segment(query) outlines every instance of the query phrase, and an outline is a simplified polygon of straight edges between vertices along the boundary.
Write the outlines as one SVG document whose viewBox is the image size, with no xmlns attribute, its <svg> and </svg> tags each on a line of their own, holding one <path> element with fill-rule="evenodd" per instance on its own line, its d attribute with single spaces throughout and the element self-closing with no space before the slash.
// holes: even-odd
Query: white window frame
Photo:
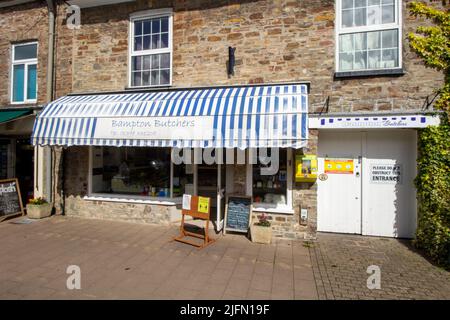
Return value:
<svg viewBox="0 0 450 320">
<path fill-rule="evenodd" d="M 253 206 L 252 210 L 255 212 L 275 213 L 292 215 L 294 214 L 293 203 L 293 150 L 290 148 L 285 149 L 281 148 L 278 150 L 286 150 L 287 154 L 287 165 L 286 172 L 287 176 L 286 195 L 286 204 L 277 204 L 274 208 L 274 205 L 272 204 L 259 203 L 253 202 Z M 248 158 L 247 165 L 246 175 L 247 185 L 247 191 L 246 189 L 247 196 L 253 196 L 253 165 Z"/>
<path fill-rule="evenodd" d="M 342 22 L 342 0 L 336 0 L 336 8 L 335 31 L 335 70 L 338 72 L 355 72 L 376 71 L 385 70 L 402 69 L 402 0 L 394 0 L 395 6 L 395 14 L 394 12 L 395 19 L 394 23 L 373 25 L 368 26 L 348 27 L 342 28 L 341 24 Z M 398 30 L 398 59 L 399 63 L 397 67 L 387 68 L 366 69 L 348 70 L 339 70 L 339 36 L 345 34 L 360 33 L 364 32 L 377 31 L 393 30 L 394 29 Z"/>
<path fill-rule="evenodd" d="M 165 87 L 172 86 L 173 66 L 173 12 L 172 8 L 164 8 L 162 9 L 158 9 L 142 11 L 134 13 L 130 15 L 129 30 L 129 36 L 128 45 L 129 49 L 128 70 L 128 84 L 129 88 L 137 88 L 160 87 Z M 136 86 L 132 86 L 132 60 L 134 56 L 148 55 L 159 54 L 164 53 L 170 53 L 170 64 L 169 83 L 167 84 Z M 140 20 L 158 18 L 162 17 L 169 17 L 168 25 L 169 29 L 168 40 L 169 43 L 168 48 L 142 50 L 134 53 L 134 22 Z"/>
<path fill-rule="evenodd" d="M 37 69 L 38 59 L 39 45 L 37 41 L 28 42 L 15 44 L 12 44 L 11 57 L 11 73 L 10 96 L 10 100 L 11 104 L 19 105 L 20 104 L 36 103 L 38 95 L 38 75 L 36 81 L 36 99 L 28 99 L 27 86 L 28 88 L 28 66 L 32 65 L 36 65 L 36 72 L 39 70 Z M 14 67 L 17 65 L 24 65 L 24 101 L 14 101 Z M 30 59 L 15 60 L 15 51 L 16 47 L 28 45 L 32 45 L 36 43 L 36 58 Z"/>
</svg>

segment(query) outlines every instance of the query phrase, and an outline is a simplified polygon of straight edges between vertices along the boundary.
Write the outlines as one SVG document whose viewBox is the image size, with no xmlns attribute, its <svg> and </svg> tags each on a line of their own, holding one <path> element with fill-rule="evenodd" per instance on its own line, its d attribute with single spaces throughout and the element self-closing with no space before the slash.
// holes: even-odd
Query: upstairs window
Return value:
<svg viewBox="0 0 450 320">
<path fill-rule="evenodd" d="M 130 57 L 131 59 L 130 64 L 131 68 L 130 73 L 130 87 L 136 87 L 159 86 L 166 86 L 171 84 L 172 39 L 172 16 L 171 11 L 165 10 L 156 10 L 146 13 L 132 16 L 131 21 L 131 30 Z"/>
<path fill-rule="evenodd" d="M 339 72 L 373 70 L 394 69 L 401 68 L 401 25 L 400 21 L 401 11 L 399 0 L 337 0 L 337 22 L 336 26 L 337 34 L 337 43 L 336 66 Z"/>
<path fill-rule="evenodd" d="M 34 103 L 37 99 L 37 43 L 25 43 L 23 44 L 17 44 L 12 46 L 12 68 L 11 103 Z"/>
</svg>

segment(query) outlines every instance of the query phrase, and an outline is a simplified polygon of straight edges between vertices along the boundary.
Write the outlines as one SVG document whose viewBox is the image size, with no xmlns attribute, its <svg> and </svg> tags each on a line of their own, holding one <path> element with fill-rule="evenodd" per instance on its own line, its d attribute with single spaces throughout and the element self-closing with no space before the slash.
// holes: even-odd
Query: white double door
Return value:
<svg viewBox="0 0 450 320">
<path fill-rule="evenodd" d="M 417 141 L 417 134 L 415 130 L 399 129 L 395 130 L 384 130 L 352 131 L 325 130 L 319 131 L 318 157 L 318 174 L 326 173 L 317 180 L 318 188 L 318 210 L 317 225 L 318 231 L 405 238 L 410 238 L 414 237 L 416 226 L 416 194 L 413 180 L 416 175 Z M 348 160 L 353 163 L 353 169 L 346 171 L 332 173 L 325 168 L 325 160 L 331 161 Z"/>
</svg>

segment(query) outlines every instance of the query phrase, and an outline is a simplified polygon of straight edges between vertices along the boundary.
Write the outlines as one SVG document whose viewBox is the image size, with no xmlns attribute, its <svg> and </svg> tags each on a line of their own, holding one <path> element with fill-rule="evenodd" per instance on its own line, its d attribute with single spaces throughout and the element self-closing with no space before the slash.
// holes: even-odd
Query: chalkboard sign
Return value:
<svg viewBox="0 0 450 320">
<path fill-rule="evenodd" d="M 247 233 L 249 227 L 252 210 L 252 197 L 232 195 L 227 196 L 226 203 L 225 216 L 225 220 L 224 235 L 227 231 L 242 232 Z"/>
<path fill-rule="evenodd" d="M 5 180 L 0 180 L 0 222 L 7 218 L 14 215 L 23 214 L 23 207 L 22 202 L 18 180 L 16 179 L 9 179 Z"/>
</svg>

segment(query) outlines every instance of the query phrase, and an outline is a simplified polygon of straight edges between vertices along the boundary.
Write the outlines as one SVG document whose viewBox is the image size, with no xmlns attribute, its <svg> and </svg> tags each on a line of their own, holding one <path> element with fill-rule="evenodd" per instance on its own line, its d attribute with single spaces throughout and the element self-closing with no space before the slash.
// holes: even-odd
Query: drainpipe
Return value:
<svg viewBox="0 0 450 320">
<path fill-rule="evenodd" d="M 48 47 L 47 70 L 47 78 L 46 99 L 47 103 L 53 101 L 54 85 L 54 57 L 55 35 L 55 21 L 56 5 L 54 0 L 46 0 L 48 8 Z M 53 167 L 52 163 L 53 161 L 53 155 L 51 147 L 46 153 L 47 159 L 46 163 L 47 163 L 46 169 L 47 173 L 46 177 L 47 181 L 48 201 L 52 203 L 53 209 L 55 206 L 53 194 L 53 181 L 52 179 L 54 175 L 52 171 Z"/>
</svg>

